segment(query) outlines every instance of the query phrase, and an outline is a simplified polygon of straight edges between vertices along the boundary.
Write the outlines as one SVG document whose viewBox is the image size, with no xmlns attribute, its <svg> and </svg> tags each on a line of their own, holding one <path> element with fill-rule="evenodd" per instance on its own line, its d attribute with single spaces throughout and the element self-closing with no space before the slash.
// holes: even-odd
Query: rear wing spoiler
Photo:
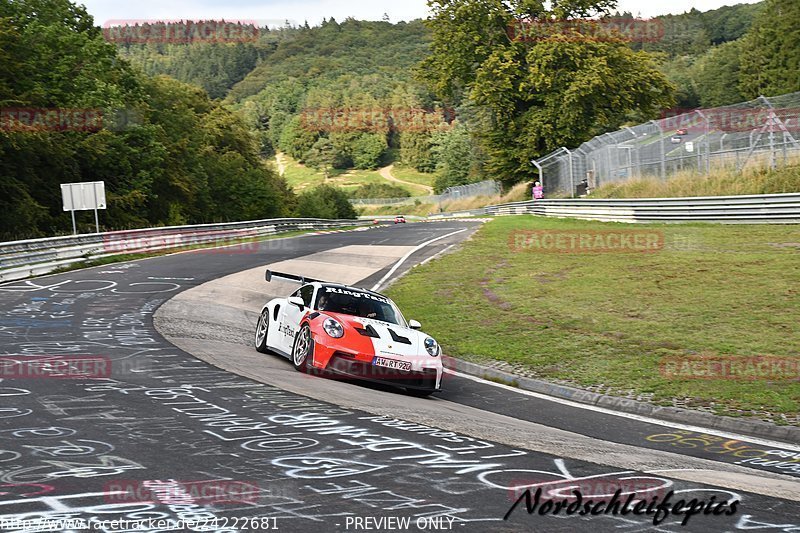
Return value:
<svg viewBox="0 0 800 533">
<path fill-rule="evenodd" d="M 286 273 L 274 272 L 270 270 L 267 270 L 265 276 L 266 281 L 270 282 L 274 279 L 296 283 L 303 285 L 310 283 L 316 282 L 323 283 L 327 283 L 327 282 L 320 280 L 315 279 Z"/>
</svg>

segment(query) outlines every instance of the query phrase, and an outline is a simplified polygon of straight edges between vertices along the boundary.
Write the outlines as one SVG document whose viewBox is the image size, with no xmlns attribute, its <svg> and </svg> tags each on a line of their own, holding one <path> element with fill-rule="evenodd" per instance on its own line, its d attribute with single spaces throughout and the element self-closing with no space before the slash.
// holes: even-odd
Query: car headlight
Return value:
<svg viewBox="0 0 800 533">
<path fill-rule="evenodd" d="M 344 336 L 344 330 L 342 325 L 337 321 L 331 318 L 327 318 L 323 323 L 323 328 L 330 337 L 336 338 L 340 338 Z"/>
<path fill-rule="evenodd" d="M 429 337 L 425 339 L 424 343 L 426 350 L 430 355 L 435 357 L 440 355 L 440 348 L 436 341 L 432 338 Z"/>
</svg>

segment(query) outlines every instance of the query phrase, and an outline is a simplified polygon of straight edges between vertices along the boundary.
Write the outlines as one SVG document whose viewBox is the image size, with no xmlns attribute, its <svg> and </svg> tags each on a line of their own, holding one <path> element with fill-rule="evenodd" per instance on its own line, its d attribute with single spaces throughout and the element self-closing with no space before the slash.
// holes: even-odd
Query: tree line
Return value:
<svg viewBox="0 0 800 533">
<path fill-rule="evenodd" d="M 374 169 L 394 159 L 435 176 L 435 189 L 493 178 L 508 185 L 533 178 L 531 160 L 559 146 L 575 146 L 597 134 L 654 118 L 668 108 L 724 105 L 755 97 L 800 90 L 800 45 L 793 23 L 800 18 L 800 4 L 791 0 L 774 0 L 659 18 L 665 32 L 659 39 L 633 43 L 621 37 L 584 40 L 568 34 L 541 40 L 516 38 L 508 29 L 518 20 L 565 20 L 599 16 L 633 18 L 632 14 L 612 12 L 615 3 L 604 0 L 547 3 L 536 0 L 433 0 L 428 21 L 397 22 L 328 19 L 318 26 L 262 28 L 249 40 L 222 42 L 138 42 L 134 38 L 112 43 L 83 8 L 67 0 L 21 0 L 0 3 L 0 238 L 48 235 L 70 229 L 69 215 L 61 212 L 59 182 L 104 180 L 110 203 L 100 220 L 106 228 L 209 222 L 316 213 L 320 216 L 353 216 L 340 191 L 323 189 L 296 196 L 267 161 L 279 150 L 326 173 L 333 169 Z M 49 127 L 18 120 L 26 113 L 50 109 L 101 111 L 102 128 Z"/>
<path fill-rule="evenodd" d="M 0 3 L 0 240 L 54 235 L 71 230 L 70 215 L 62 211 L 59 183 L 103 180 L 106 184 L 108 208 L 100 213 L 101 225 L 107 229 L 218 222 L 288 216 L 302 211 L 310 215 L 318 211 L 304 206 L 302 202 L 318 203 L 315 197 L 296 197 L 281 177 L 261 157 L 259 145 L 243 119 L 200 88 L 163 75 L 150 76 L 131 66 L 105 38 L 85 9 L 66 0 L 21 0 Z M 352 210 L 328 212 L 328 216 L 355 215 Z M 93 221 L 78 215 L 86 230 L 93 227 Z M 102 117 L 87 127 L 87 117 Z"/>
</svg>

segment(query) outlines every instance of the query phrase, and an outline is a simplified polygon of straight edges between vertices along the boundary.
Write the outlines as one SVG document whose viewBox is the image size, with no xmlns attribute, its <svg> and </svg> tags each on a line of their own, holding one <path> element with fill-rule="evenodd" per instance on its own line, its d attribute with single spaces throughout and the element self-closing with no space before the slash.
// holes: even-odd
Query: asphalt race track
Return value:
<svg viewBox="0 0 800 533">
<path fill-rule="evenodd" d="M 650 531 L 800 531 L 800 472 L 761 459 L 787 457 L 800 451 L 796 443 L 775 443 L 623 417 L 567 405 L 467 377 L 448 375 L 444 392 L 422 400 L 388 388 L 300 375 L 286 359 L 257 353 L 249 344 L 256 320 L 253 306 L 286 292 L 284 286 L 258 281 L 266 265 L 314 270 L 319 277 L 371 287 L 383 278 L 398 259 L 423 242 L 449 235 L 414 253 L 395 275 L 468 237 L 481 223 L 451 221 L 392 226 L 271 241 L 238 247 L 165 256 L 0 285 L 0 354 L 5 361 L 79 356 L 94 363 L 91 378 L 9 377 L 7 362 L 0 381 L 0 531 L 242 531 Z M 719 513 L 668 516 L 656 526 L 653 515 L 627 513 L 553 514 L 546 495 L 560 501 L 578 487 L 584 500 L 607 501 L 618 487 L 648 502 L 672 492 L 671 502 L 706 503 Z M 521 505 L 503 519 L 526 486 L 545 494 L 532 515 Z"/>
</svg>

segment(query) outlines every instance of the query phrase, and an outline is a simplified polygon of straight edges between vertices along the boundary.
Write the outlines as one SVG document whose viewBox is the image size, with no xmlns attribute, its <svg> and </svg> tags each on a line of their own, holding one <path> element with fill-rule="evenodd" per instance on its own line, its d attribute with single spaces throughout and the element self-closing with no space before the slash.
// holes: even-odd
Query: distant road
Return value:
<svg viewBox="0 0 800 533">
<path fill-rule="evenodd" d="M 401 180 L 396 178 L 392 173 L 394 164 L 381 168 L 378 171 L 381 176 L 385 179 L 391 181 L 409 186 L 418 188 L 422 188 L 426 190 L 427 194 L 433 195 L 434 191 L 432 187 L 425 185 Z"/>
</svg>

